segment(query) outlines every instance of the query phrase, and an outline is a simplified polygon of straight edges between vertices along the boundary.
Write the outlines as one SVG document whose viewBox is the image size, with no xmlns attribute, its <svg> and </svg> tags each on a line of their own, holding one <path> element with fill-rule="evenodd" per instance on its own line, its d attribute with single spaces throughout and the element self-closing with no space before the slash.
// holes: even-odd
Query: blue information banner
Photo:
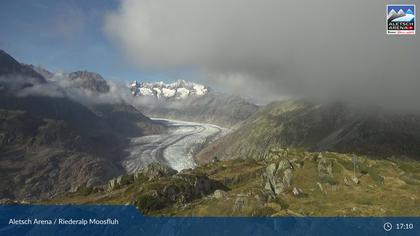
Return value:
<svg viewBox="0 0 420 236">
<path fill-rule="evenodd" d="M 59 205 L 55 206 L 35 205 L 2 205 L 0 209 L 0 235 L 134 235 L 160 235 L 164 236 L 173 235 L 199 236 L 214 235 L 255 236 L 262 235 L 266 236 L 277 235 L 320 235 L 324 236 L 333 235 L 420 235 L 420 218 L 410 217 L 155 217 L 143 216 L 134 206 L 76 205 Z"/>
</svg>

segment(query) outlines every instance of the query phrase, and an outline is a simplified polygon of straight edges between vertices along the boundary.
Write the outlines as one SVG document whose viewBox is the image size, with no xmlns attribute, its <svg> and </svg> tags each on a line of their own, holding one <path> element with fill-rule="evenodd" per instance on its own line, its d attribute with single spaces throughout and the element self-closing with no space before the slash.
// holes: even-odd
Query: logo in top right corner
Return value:
<svg viewBox="0 0 420 236">
<path fill-rule="evenodd" d="M 416 28 L 416 21 L 415 16 L 416 18 L 415 5 L 413 4 L 391 4 L 387 6 L 387 35 L 414 35 Z"/>
</svg>

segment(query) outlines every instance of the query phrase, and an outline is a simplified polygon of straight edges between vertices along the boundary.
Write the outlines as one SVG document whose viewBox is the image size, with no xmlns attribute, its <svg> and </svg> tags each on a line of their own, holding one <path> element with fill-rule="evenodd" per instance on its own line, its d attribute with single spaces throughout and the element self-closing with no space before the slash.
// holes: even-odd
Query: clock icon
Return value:
<svg viewBox="0 0 420 236">
<path fill-rule="evenodd" d="M 383 226 L 384 230 L 388 232 L 392 230 L 392 224 L 390 222 L 386 222 Z"/>
</svg>

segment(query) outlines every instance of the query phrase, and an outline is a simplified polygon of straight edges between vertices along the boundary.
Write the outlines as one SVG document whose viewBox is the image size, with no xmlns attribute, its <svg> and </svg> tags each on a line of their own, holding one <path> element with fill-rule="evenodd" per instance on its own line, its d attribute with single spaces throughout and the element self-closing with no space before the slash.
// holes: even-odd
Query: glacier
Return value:
<svg viewBox="0 0 420 236">
<path fill-rule="evenodd" d="M 155 118 L 151 119 L 164 125 L 169 129 L 167 133 L 156 135 L 151 135 L 133 138 L 127 151 L 130 154 L 122 160 L 122 165 L 125 169 L 127 173 L 134 173 L 142 169 L 152 162 L 158 162 L 165 164 L 178 171 L 185 169 L 194 168 L 196 165 L 194 158 L 194 154 L 198 152 L 204 145 L 221 137 L 226 134 L 229 130 L 216 125 L 201 123 Z"/>
</svg>

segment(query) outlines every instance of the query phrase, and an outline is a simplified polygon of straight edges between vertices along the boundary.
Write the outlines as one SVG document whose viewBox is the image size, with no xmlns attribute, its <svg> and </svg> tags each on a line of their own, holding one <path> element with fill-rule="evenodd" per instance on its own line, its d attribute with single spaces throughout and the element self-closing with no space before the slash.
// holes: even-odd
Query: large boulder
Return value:
<svg viewBox="0 0 420 236">
<path fill-rule="evenodd" d="M 295 187 L 294 187 L 292 191 L 293 195 L 297 197 L 300 197 L 304 195 L 304 193 L 302 189 Z"/>
<path fill-rule="evenodd" d="M 213 194 L 213 197 L 216 199 L 223 199 L 227 197 L 227 192 L 222 190 L 218 190 L 220 189 L 216 190 L 215 190 Z"/>
<path fill-rule="evenodd" d="M 293 176 L 293 165 L 287 160 L 282 160 L 277 163 L 273 163 L 267 166 L 265 173 L 263 175 L 263 181 L 265 189 L 271 192 L 276 195 L 283 193 L 291 187 Z"/>
</svg>

